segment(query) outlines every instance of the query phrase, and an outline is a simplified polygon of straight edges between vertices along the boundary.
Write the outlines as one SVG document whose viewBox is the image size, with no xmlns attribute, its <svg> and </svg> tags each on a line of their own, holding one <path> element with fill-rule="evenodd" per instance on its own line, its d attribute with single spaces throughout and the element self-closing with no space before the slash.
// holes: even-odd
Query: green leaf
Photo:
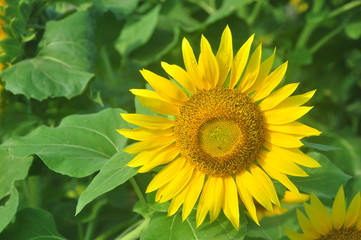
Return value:
<svg viewBox="0 0 361 240">
<path fill-rule="evenodd" d="M 342 171 L 335 165 L 324 155 L 316 152 L 309 153 L 309 155 L 316 160 L 321 164 L 321 168 L 309 168 L 305 170 L 311 176 L 307 177 L 290 177 L 291 181 L 302 191 L 308 193 L 315 192 L 320 197 L 333 198 L 336 194 L 340 186 L 340 185 L 344 185 L 350 180 L 351 176 L 347 175 Z"/>
<path fill-rule="evenodd" d="M 14 137 L 5 142 L 2 146 L 9 147 L 11 154 L 21 157 L 25 157 L 32 154 L 38 155 L 43 162 L 52 170 L 56 172 L 74 177 L 85 177 L 97 171 L 125 145 L 126 139 L 116 132 L 116 128 L 127 128 L 129 125 L 118 114 L 126 112 L 121 109 L 107 109 L 94 114 L 80 115 L 74 115 L 65 118 L 58 127 L 52 128 L 43 126 L 36 129 L 24 137 Z"/>
<path fill-rule="evenodd" d="M 158 5 L 152 9 L 152 10 L 145 14 L 139 19 L 136 21 L 128 21 L 125 25 L 120 35 L 115 44 L 116 49 L 118 50 L 121 55 L 126 56 L 131 52 L 144 44 L 149 40 L 153 33 L 155 28 L 158 21 L 158 17 L 160 9 L 160 5 Z"/>
<path fill-rule="evenodd" d="M 125 166 L 134 156 L 123 152 L 119 152 L 112 157 L 101 169 L 99 173 L 92 181 L 86 189 L 81 195 L 78 201 L 76 209 L 76 214 L 78 214 L 86 205 L 92 201 L 97 197 L 109 191 L 122 184 L 132 177 L 137 173 L 136 169 Z"/>
<path fill-rule="evenodd" d="M 248 226 L 247 233 L 247 237 L 257 238 L 270 240 L 279 239 L 288 239 L 284 230 L 285 226 L 291 229 L 297 229 L 298 225 L 297 218 L 295 217 L 295 213 L 294 209 L 293 209 L 281 215 L 269 216 L 271 217 L 265 216 L 260 222 L 260 226 L 256 225 L 252 220 Z"/>
<path fill-rule="evenodd" d="M 30 167 L 32 163 L 32 157 L 15 157 L 9 154 L 8 149 L 0 149 L 0 199 L 9 194 L 9 193 L 12 188 L 15 181 L 24 179 L 27 175 Z"/>
<path fill-rule="evenodd" d="M 247 231 L 247 222 L 244 215 L 241 213 L 240 225 L 240 229 L 236 230 L 227 218 L 222 214 L 211 224 L 205 222 L 198 228 L 196 228 L 195 211 L 182 223 L 182 219 L 181 212 L 179 212 L 174 215 L 169 217 L 163 213 L 159 213 L 153 216 L 148 227 L 141 235 L 141 240 L 167 239 L 172 240 L 181 240 L 185 239 L 190 240 L 211 239 L 215 240 L 238 239 L 243 239 Z"/>
<path fill-rule="evenodd" d="M 329 145 L 314 143 L 309 142 L 304 140 L 302 140 L 302 144 L 303 143 L 305 147 L 309 147 L 315 149 L 315 150 L 324 151 L 331 151 L 340 150 L 340 148 L 338 147 L 333 146 Z"/>
<path fill-rule="evenodd" d="M 59 97 L 63 96 L 69 99 L 82 93 L 88 82 L 92 78 L 93 74 L 88 72 L 91 68 L 93 48 L 92 45 L 92 28 L 90 18 L 86 12 L 78 12 L 66 18 L 58 21 L 51 21 L 47 23 L 45 33 L 39 45 L 40 50 L 38 54 L 35 58 L 23 60 L 6 69 L 1 75 L 6 84 L 6 89 L 15 94 L 22 94 L 29 98 L 33 98 L 39 100 L 43 100 L 50 97 Z"/>
<path fill-rule="evenodd" d="M 11 221 L 16 213 L 19 202 L 19 198 L 18 193 L 15 187 L 13 187 L 11 191 L 11 193 L 10 197 L 4 206 L 0 206 L 0 217 L 1 215 L 0 222 L 0 234 L 4 229 Z"/>
<path fill-rule="evenodd" d="M 348 37 L 354 40 L 356 40 L 360 38 L 361 36 L 361 21 L 357 22 L 356 22 L 348 24 L 345 28 L 345 32 Z"/>
<path fill-rule="evenodd" d="M 138 4 L 139 0 L 129 0 L 125 1 L 113 0 L 104 0 L 104 5 L 108 8 L 112 10 L 118 18 L 119 19 L 120 18 L 128 15 L 134 11 Z"/>
<path fill-rule="evenodd" d="M 60 234 L 57 230 L 56 227 L 53 216 L 48 212 L 41 209 L 27 208 L 18 212 L 16 216 L 16 222 L 12 225 L 0 235 L 0 239 L 23 240 L 37 240 L 41 239 L 46 240 L 66 240 Z"/>
</svg>

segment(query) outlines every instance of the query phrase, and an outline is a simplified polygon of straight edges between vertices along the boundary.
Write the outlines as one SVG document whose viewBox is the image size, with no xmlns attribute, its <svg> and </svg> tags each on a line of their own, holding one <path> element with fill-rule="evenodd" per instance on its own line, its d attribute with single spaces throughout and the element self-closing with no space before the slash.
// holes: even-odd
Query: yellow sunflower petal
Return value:
<svg viewBox="0 0 361 240">
<path fill-rule="evenodd" d="M 176 175 L 179 171 L 179 169 L 182 169 L 185 163 L 185 159 L 182 157 L 180 157 L 169 164 L 158 173 L 152 180 L 147 187 L 146 192 L 147 193 L 152 192 L 158 189 L 166 184 L 176 176 Z"/>
<path fill-rule="evenodd" d="M 133 167 L 144 166 L 137 171 L 141 173 L 149 171 L 155 167 L 169 162 L 173 160 L 179 153 L 179 151 L 176 147 L 174 143 L 165 147 L 158 148 L 150 151 L 144 151 L 140 153 L 127 164 L 127 166 Z"/>
<path fill-rule="evenodd" d="M 168 211 L 168 216 L 174 215 L 178 210 L 183 203 L 185 199 L 186 193 L 189 187 L 189 185 L 187 185 L 180 193 L 173 198 L 169 206 Z"/>
<path fill-rule="evenodd" d="M 296 210 L 297 216 L 297 218 L 300 226 L 305 236 L 309 237 L 311 239 L 317 239 L 320 235 L 314 228 L 314 227 L 309 219 L 298 209 Z"/>
<path fill-rule="evenodd" d="M 174 134 L 174 133 L 173 129 L 168 129 L 162 130 L 156 129 L 158 130 L 143 128 L 138 128 L 134 129 L 118 129 L 117 132 L 127 138 L 136 140 L 141 141 L 148 140 L 160 137 L 161 136 L 170 136 Z"/>
<path fill-rule="evenodd" d="M 292 230 L 288 228 L 285 229 L 285 230 L 288 236 L 291 240 L 313 240 L 312 238 L 308 238 L 304 236 L 304 234 L 299 233 Z"/>
<path fill-rule="evenodd" d="M 238 82 L 242 74 L 248 60 L 249 55 L 251 46 L 254 38 L 254 33 L 242 46 L 237 53 L 234 59 L 230 76 L 230 79 L 229 88 L 233 89 L 234 87 Z"/>
<path fill-rule="evenodd" d="M 322 221 L 322 224 L 326 231 L 330 232 L 332 229 L 332 225 L 331 218 L 326 208 L 322 203 L 313 192 L 310 196 L 311 201 L 311 205 L 314 210 L 314 213 L 318 216 L 320 221 Z"/>
<path fill-rule="evenodd" d="M 274 168 L 273 169 L 285 174 L 295 176 L 299 176 L 303 177 L 308 175 L 304 170 L 287 158 L 277 158 L 277 155 L 275 155 L 271 152 L 266 151 L 262 151 L 259 156 L 262 162 L 270 168 Z"/>
<path fill-rule="evenodd" d="M 251 172 L 260 183 L 260 185 L 264 186 L 264 188 L 268 195 L 271 201 L 279 207 L 280 207 L 280 203 L 275 189 L 274 185 L 268 175 L 260 168 L 257 165 L 253 164 L 250 168 Z"/>
<path fill-rule="evenodd" d="M 166 115 L 178 115 L 179 113 L 179 108 L 167 102 L 157 93 L 153 91 L 142 89 L 131 89 L 130 91 L 135 95 L 142 105 L 154 111 L 155 112 Z"/>
<path fill-rule="evenodd" d="M 158 190 L 156 196 L 156 201 L 159 202 L 165 202 L 171 199 L 177 195 L 187 184 L 191 178 L 194 168 L 194 167 L 189 164 L 186 163 L 183 167 L 182 169 L 178 170 L 175 177 L 169 182 L 160 188 Z"/>
<path fill-rule="evenodd" d="M 265 119 L 264 119 L 267 124 L 271 124 L 278 125 L 289 123 L 294 121 L 298 119 L 304 115 L 312 109 L 314 107 L 307 107 L 304 106 L 300 107 L 294 107 L 278 109 L 274 109 L 266 111 L 263 112 Z"/>
<path fill-rule="evenodd" d="M 175 137 L 173 136 L 163 136 L 158 138 L 150 140 L 139 142 L 132 145 L 123 150 L 124 151 L 131 154 L 135 154 L 139 153 L 143 151 L 147 151 L 162 147 L 167 146 L 175 142 Z"/>
<path fill-rule="evenodd" d="M 361 197 L 360 193 L 357 193 L 351 202 L 350 205 L 347 210 L 345 218 L 345 223 L 344 227 L 347 228 L 354 226 L 356 222 L 361 220 L 357 219 L 361 205 Z"/>
<path fill-rule="evenodd" d="M 276 50 L 277 49 L 275 49 L 272 55 L 262 62 L 260 68 L 259 73 L 256 80 L 251 88 L 247 89 L 249 90 L 244 93 L 247 94 L 247 95 L 252 92 L 258 89 L 261 84 L 268 75 L 272 67 L 274 61 Z"/>
<path fill-rule="evenodd" d="M 277 146 L 287 148 L 297 148 L 303 146 L 303 143 L 299 140 L 303 137 L 301 136 L 300 136 L 288 134 L 277 132 L 267 131 L 265 135 L 265 141 Z"/>
<path fill-rule="evenodd" d="M 261 184 L 260 185 L 257 178 L 247 171 L 244 171 L 243 178 L 243 180 L 246 186 L 248 191 L 262 206 L 268 210 L 268 211 L 273 212 L 273 210 L 272 205 L 267 193 Z"/>
<path fill-rule="evenodd" d="M 203 82 L 203 86 L 207 89 L 212 89 L 216 87 L 218 82 L 219 70 L 218 63 L 213 53 L 210 45 L 207 39 L 202 35 L 201 40 L 201 51 L 198 64 L 199 73 L 202 78 Z"/>
<path fill-rule="evenodd" d="M 308 126 L 304 124 L 295 121 L 288 123 L 279 125 L 265 124 L 265 128 L 271 131 L 276 132 L 292 134 L 303 136 L 317 136 L 321 134 L 321 132 L 314 128 Z"/>
<path fill-rule="evenodd" d="M 184 92 L 178 85 L 173 82 L 150 71 L 146 70 L 140 70 L 141 73 L 144 78 L 152 87 L 158 94 L 169 102 L 173 104 L 178 106 L 182 106 L 184 102 L 188 100 L 187 96 Z"/>
<path fill-rule="evenodd" d="M 250 88 L 251 88 L 254 83 L 256 80 L 259 73 L 260 68 L 260 64 L 262 52 L 262 44 L 259 44 L 259 45 L 254 52 L 251 57 L 247 67 L 240 83 L 240 84 L 239 88 L 241 92 L 245 92 Z"/>
<path fill-rule="evenodd" d="M 199 171 L 195 170 L 193 174 L 195 174 L 194 175 L 189 183 L 189 187 L 183 206 L 182 217 L 182 221 L 183 221 L 188 217 L 192 210 L 200 194 L 204 184 L 204 181 L 205 175 Z"/>
<path fill-rule="evenodd" d="M 291 95 L 296 89 L 298 87 L 299 83 L 291 83 L 293 84 L 288 84 L 284 86 L 276 91 L 272 93 L 266 98 L 258 105 L 261 110 L 263 111 L 271 109 L 275 107 L 285 99 Z"/>
<path fill-rule="evenodd" d="M 313 226 L 315 230 L 316 231 L 321 235 L 326 235 L 330 232 L 329 228 L 326 223 L 324 223 L 322 218 L 318 214 L 319 212 L 313 207 L 306 203 L 304 203 L 304 207 L 309 219 Z"/>
<path fill-rule="evenodd" d="M 312 168 L 320 167 L 321 166 L 318 162 L 302 152 L 298 149 L 286 148 L 278 147 L 274 145 L 269 144 L 265 144 L 265 147 L 277 158 L 285 160 L 290 160 L 300 165 Z"/>
<path fill-rule="evenodd" d="M 196 214 L 196 227 L 199 227 L 203 222 L 209 210 L 207 202 L 208 201 L 206 197 L 209 190 L 207 190 L 213 186 L 211 186 L 208 184 L 209 180 L 208 178 L 205 184 L 204 184 L 198 205 L 197 211 Z"/>
<path fill-rule="evenodd" d="M 282 101 L 276 108 L 285 108 L 299 106 L 305 103 L 311 99 L 316 91 L 317 90 L 313 90 L 306 93 L 289 97 Z"/>
<path fill-rule="evenodd" d="M 332 209 L 332 221 L 333 227 L 337 230 L 339 230 L 342 226 L 344 223 L 346 212 L 346 207 L 344 193 L 343 187 L 341 186 L 338 191 L 333 204 Z"/>
<path fill-rule="evenodd" d="M 216 55 L 216 58 L 218 63 L 219 69 L 219 73 L 218 82 L 217 86 L 222 86 L 226 79 L 232 65 L 233 59 L 233 52 L 232 37 L 231 32 L 228 26 L 229 25 L 227 25 L 223 32 L 221 39 L 220 45 Z"/>
<path fill-rule="evenodd" d="M 177 65 L 171 65 L 165 62 L 161 62 L 161 65 L 164 70 L 174 79 L 186 89 L 191 92 L 194 93 L 196 92 L 196 88 L 194 84 L 191 82 L 189 74 L 182 68 Z"/>
<path fill-rule="evenodd" d="M 206 184 L 208 183 L 210 187 L 208 187 L 206 192 L 205 193 L 206 205 L 207 203 L 210 215 L 210 222 L 212 222 L 219 216 L 222 206 L 224 198 L 224 193 L 222 177 L 218 177 L 210 176 Z"/>
<path fill-rule="evenodd" d="M 191 82 L 196 85 L 197 88 L 199 89 L 203 89 L 203 87 L 202 82 L 201 82 L 199 77 L 197 61 L 194 55 L 193 49 L 186 38 L 183 38 L 182 45 L 182 51 L 184 63 L 185 67 L 191 78 Z"/>
<path fill-rule="evenodd" d="M 266 77 L 260 85 L 253 96 L 254 101 L 258 101 L 268 96 L 278 85 L 281 81 L 286 73 L 288 62 L 285 62 L 271 73 L 271 74 Z"/>
<path fill-rule="evenodd" d="M 311 195 L 302 193 L 296 194 L 290 191 L 286 190 L 283 199 L 281 201 L 282 203 L 293 204 L 299 203 L 307 201 L 310 197 L 310 196 Z"/>
<path fill-rule="evenodd" d="M 170 162 L 178 156 L 180 152 L 178 148 L 174 145 L 176 144 L 172 144 L 162 149 L 162 151 L 157 154 L 151 159 L 142 163 L 143 166 L 139 169 L 138 170 L 139 173 L 142 173 L 147 172 L 158 166 L 166 164 Z"/>
<path fill-rule="evenodd" d="M 238 192 L 240 197 L 248 212 L 250 216 L 258 226 L 259 224 L 260 226 L 257 216 L 256 208 L 251 195 L 248 191 L 247 188 L 246 184 L 243 179 L 244 177 L 244 173 L 241 173 L 236 175 L 236 180 Z"/>
<path fill-rule="evenodd" d="M 120 114 L 124 120 L 130 123 L 143 127 L 151 129 L 158 129 L 160 130 L 170 128 L 174 126 L 175 122 L 166 118 L 158 116 L 145 115 L 141 114 Z"/>
<path fill-rule="evenodd" d="M 223 185 L 224 193 L 224 199 L 222 208 L 223 208 L 224 213 L 226 216 L 231 222 L 233 226 L 237 229 L 239 229 L 239 207 L 238 202 L 237 187 L 232 176 L 227 176 L 229 177 L 223 177 L 223 181 L 224 187 Z"/>
<path fill-rule="evenodd" d="M 296 193 L 299 194 L 299 191 L 292 181 L 290 181 L 288 177 L 284 174 L 274 169 L 267 164 L 261 161 L 260 163 L 261 167 L 265 170 L 266 173 L 274 179 L 278 181 L 291 191 Z"/>
</svg>

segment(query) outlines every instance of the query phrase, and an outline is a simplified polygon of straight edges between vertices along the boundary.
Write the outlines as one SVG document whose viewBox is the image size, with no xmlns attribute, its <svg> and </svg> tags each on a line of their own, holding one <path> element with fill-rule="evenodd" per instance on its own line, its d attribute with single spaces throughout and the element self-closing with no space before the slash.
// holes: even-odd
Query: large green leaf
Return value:
<svg viewBox="0 0 361 240">
<path fill-rule="evenodd" d="M 92 181 L 86 189 L 81 195 L 78 201 L 76 209 L 76 214 L 78 214 L 86 205 L 92 201 L 97 197 L 109 191 L 122 184 L 137 173 L 136 169 L 130 167 L 124 166 L 135 156 L 123 152 L 119 152 L 110 159 L 101 169 L 99 173 Z"/>
<path fill-rule="evenodd" d="M 0 149 L 0 199 L 9 194 L 14 182 L 25 178 L 32 163 L 32 157 L 15 157 L 9 154 L 8 149 Z"/>
<path fill-rule="evenodd" d="M 94 114 L 80 115 L 74 115 L 65 118 L 58 127 L 52 128 L 43 126 L 36 129 L 24 137 L 14 137 L 5 142 L 2 146 L 9 147 L 11 154 L 21 157 L 25 157 L 32 154 L 38 155 L 41 159 L 51 170 L 74 177 L 82 177 L 87 176 L 97 171 L 123 147 L 127 140 L 114 130 L 120 128 L 127 128 L 128 124 L 118 115 L 125 112 L 121 109 L 108 109 Z"/>
<path fill-rule="evenodd" d="M 15 187 L 13 187 L 11 193 L 10 197 L 4 206 L 0 206 L 0 234 L 4 229 L 10 222 L 16 213 L 19 202 L 19 198 L 18 193 Z"/>
<path fill-rule="evenodd" d="M 247 231 L 247 222 L 243 214 L 241 214 L 240 225 L 240 229 L 236 230 L 225 216 L 222 214 L 211 224 L 205 222 L 198 228 L 196 228 L 195 213 L 194 211 L 183 223 L 182 220 L 181 212 L 179 212 L 169 218 L 165 213 L 159 213 L 153 216 L 148 227 L 141 235 L 141 240 L 165 239 L 174 240 L 181 240 L 185 239 L 190 240 L 204 240 L 208 239 L 219 240 L 235 239 L 239 240 L 243 239 Z"/>
<path fill-rule="evenodd" d="M 251 221 L 248 226 L 247 233 L 247 237 L 252 237 L 252 238 L 272 240 L 277 239 L 279 240 L 284 239 L 288 239 L 284 230 L 285 226 L 291 229 L 296 229 L 298 226 L 297 218 L 295 216 L 295 212 L 293 208 L 287 212 L 281 215 L 277 215 L 268 217 L 268 216 L 264 217 L 260 222 L 260 226 Z"/>
<path fill-rule="evenodd" d="M 48 212 L 44 210 L 40 209 L 27 208 L 18 212 L 15 223 L 0 235 L 0 239 L 3 240 L 9 239 L 14 240 L 40 240 L 38 239 L 47 240 L 66 240 L 60 234 L 57 230 L 56 227 L 53 216 Z"/>
<path fill-rule="evenodd" d="M 124 27 L 119 37 L 116 42 L 115 46 L 121 55 L 126 56 L 131 52 L 144 44 L 149 40 L 152 35 L 158 21 L 158 17 L 160 9 L 160 5 L 158 5 L 152 9 L 152 10 L 145 14 L 139 19 L 135 21 L 129 20 Z"/>
<path fill-rule="evenodd" d="M 320 197 L 333 198 L 336 194 L 340 186 L 346 184 L 348 180 L 352 177 L 346 174 L 335 165 L 324 155 L 316 152 L 309 153 L 309 155 L 320 163 L 322 167 L 318 168 L 314 168 L 306 169 L 307 173 L 311 176 L 307 177 L 291 177 L 291 179 L 301 191 L 308 193 L 314 192 Z"/>
<path fill-rule="evenodd" d="M 88 72 L 91 68 L 93 50 L 92 43 L 92 27 L 90 19 L 87 12 L 78 12 L 62 20 L 56 21 L 51 21 L 47 23 L 44 35 L 39 45 L 40 49 L 37 56 L 31 59 L 27 59 L 15 64 L 4 71 L 1 75 L 6 84 L 6 89 L 15 94 L 22 94 L 29 98 L 33 98 L 39 100 L 43 100 L 50 97 L 58 97 L 63 96 L 67 98 L 71 98 L 82 93 L 93 74 Z"/>
</svg>

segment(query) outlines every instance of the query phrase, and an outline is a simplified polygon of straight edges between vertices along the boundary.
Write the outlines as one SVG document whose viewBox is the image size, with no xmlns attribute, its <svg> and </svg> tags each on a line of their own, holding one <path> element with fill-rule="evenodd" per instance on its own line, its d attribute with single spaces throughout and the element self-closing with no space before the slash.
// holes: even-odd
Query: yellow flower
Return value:
<svg viewBox="0 0 361 240">
<path fill-rule="evenodd" d="M 281 205 L 270 177 L 276 179 L 293 192 L 298 193 L 298 189 L 286 175 L 308 176 L 297 164 L 309 167 L 319 167 L 318 163 L 297 149 L 303 145 L 300 139 L 307 136 L 321 134 L 317 130 L 295 121 L 308 112 L 312 107 L 300 106 L 311 98 L 315 91 L 289 97 L 297 89 L 298 83 L 292 83 L 272 92 L 280 83 L 286 71 L 287 61 L 269 74 L 273 63 L 275 53 L 261 63 L 261 43 L 249 58 L 251 46 L 254 36 L 250 37 L 233 57 L 233 49 L 231 32 L 227 25 L 223 33 L 217 55 L 213 54 L 210 44 L 203 35 L 201 39 L 200 55 L 197 61 L 188 40 L 183 39 L 182 48 L 185 70 L 177 65 L 172 65 L 162 62 L 162 67 L 176 82 L 167 79 L 143 69 L 141 73 L 154 90 L 132 89 L 131 91 L 143 105 L 158 113 L 174 117 L 151 116 L 139 114 L 121 114 L 125 120 L 141 127 L 136 129 L 119 129 L 119 133 L 129 138 L 140 141 L 123 150 L 132 154 L 139 154 L 127 165 L 133 167 L 143 166 L 137 171 L 147 172 L 160 165 L 166 165 L 154 178 L 145 191 L 150 192 L 157 190 L 156 201 L 161 202 L 172 200 L 167 214 L 172 215 L 183 205 L 182 215 L 183 221 L 187 218 L 199 198 L 196 216 L 197 227 L 202 223 L 209 212 L 211 222 L 215 220 L 222 210 L 235 228 L 239 229 L 239 203 L 243 202 L 251 218 L 259 225 L 254 200 L 271 212 L 273 204 Z"/>
<path fill-rule="evenodd" d="M 287 205 L 288 205 L 301 203 L 306 201 L 309 199 L 310 195 L 302 193 L 298 194 L 287 190 L 283 198 L 280 202 L 281 202 L 281 206 L 273 206 L 272 212 L 268 211 L 268 210 L 261 206 L 257 206 L 257 216 L 259 221 L 265 216 L 270 216 L 281 215 L 287 212 L 289 210 L 286 208 L 282 206 Z"/>
<path fill-rule="evenodd" d="M 330 216 L 326 208 L 318 198 L 313 194 L 311 194 L 311 204 L 303 204 L 306 211 L 307 217 L 299 210 L 297 212 L 298 221 L 303 232 L 302 234 L 288 229 L 286 230 L 289 237 L 293 240 L 310 240 L 314 239 L 327 240 L 361 240 L 361 196 L 359 191 L 351 202 L 347 210 L 346 209 L 346 202 L 343 188 L 340 187 L 332 207 L 332 214 Z"/>
</svg>

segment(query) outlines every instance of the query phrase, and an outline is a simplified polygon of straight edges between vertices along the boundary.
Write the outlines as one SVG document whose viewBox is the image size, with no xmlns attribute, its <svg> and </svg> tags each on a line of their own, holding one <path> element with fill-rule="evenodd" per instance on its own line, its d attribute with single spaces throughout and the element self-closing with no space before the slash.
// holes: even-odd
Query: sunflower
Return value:
<svg viewBox="0 0 361 240">
<path fill-rule="evenodd" d="M 280 201 L 281 205 L 281 207 L 274 205 L 271 213 L 270 211 L 269 211 L 263 207 L 258 205 L 259 204 L 256 205 L 257 215 L 259 222 L 263 217 L 268 216 L 282 215 L 288 211 L 288 208 L 283 207 L 287 205 L 289 206 L 293 204 L 298 204 L 306 201 L 309 199 L 310 195 L 302 193 L 296 193 L 286 190 L 283 199 Z"/>
<path fill-rule="evenodd" d="M 4 26 L 6 26 L 6 24 L 2 17 L 4 14 L 3 10 L 7 5 L 6 1 L 4 0 L 0 0 L 0 42 L 8 37 L 4 30 L 3 29 Z M 4 68 L 5 67 L 3 63 L 0 63 L 0 70 L 1 72 Z M 0 56 L 4 52 L 2 48 L 0 48 Z M 1 92 L 1 88 L 0 90 Z"/>
<path fill-rule="evenodd" d="M 346 211 L 344 191 L 341 186 L 333 203 L 331 217 L 326 208 L 318 198 L 313 194 L 311 194 L 311 204 L 303 204 L 306 211 L 307 217 L 298 209 L 297 212 L 298 221 L 303 232 L 302 234 L 293 231 L 289 229 L 286 229 L 288 236 L 293 240 L 310 240 L 314 239 L 325 240 L 361 240 L 361 197 L 360 192 L 357 193 L 351 202 L 347 210 Z"/>
<path fill-rule="evenodd" d="M 123 150 L 131 154 L 137 154 L 127 165 L 131 167 L 140 167 L 138 172 L 142 173 L 147 172 L 158 166 L 166 165 L 152 180 L 148 186 L 146 192 L 156 191 L 156 202 L 171 201 L 168 212 L 169 216 L 175 214 L 182 204 L 182 219 L 186 219 L 197 202 L 196 224 L 198 228 L 209 212 L 211 222 L 217 218 L 222 210 L 235 228 L 239 229 L 239 203 L 243 203 L 252 219 L 259 225 L 254 200 L 271 212 L 273 205 L 281 205 L 271 178 L 280 182 L 292 192 L 298 193 L 298 189 L 286 175 L 307 176 L 306 172 L 300 168 L 298 164 L 308 167 L 319 167 L 318 163 L 297 149 L 303 145 L 300 139 L 313 135 L 320 135 L 319 131 L 296 121 L 313 107 L 301 106 L 311 98 L 315 91 L 311 91 L 300 95 L 290 96 L 296 89 L 299 83 L 292 83 L 273 91 L 278 86 L 286 72 L 287 61 L 270 73 L 276 52 L 261 63 L 262 45 L 258 46 L 249 58 L 254 35 L 249 38 L 233 57 L 233 51 L 231 31 L 227 25 L 222 35 L 218 51 L 215 56 L 207 39 L 202 35 L 198 62 L 189 43 L 185 37 L 182 42 L 182 50 L 185 69 L 178 66 L 162 62 L 162 67 L 173 80 L 167 79 L 147 70 L 141 70 L 141 74 L 154 90 L 138 89 L 130 90 L 144 106 L 159 114 L 168 116 L 133 114 L 121 114 L 126 121 L 140 127 L 135 129 L 119 129 L 119 133 L 128 138 L 140 141 Z"/>
</svg>

